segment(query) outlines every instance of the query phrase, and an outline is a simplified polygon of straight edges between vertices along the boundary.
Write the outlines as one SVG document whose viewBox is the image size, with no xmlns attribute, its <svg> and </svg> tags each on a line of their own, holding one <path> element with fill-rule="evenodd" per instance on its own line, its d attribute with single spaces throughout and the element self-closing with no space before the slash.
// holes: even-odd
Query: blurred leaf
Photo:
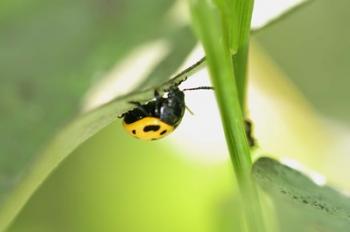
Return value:
<svg viewBox="0 0 350 232">
<path fill-rule="evenodd" d="M 269 54 L 288 76 L 319 111 L 327 116 L 342 120 L 345 124 L 349 125 L 350 120 L 349 93 L 350 78 L 348 78 L 349 72 L 350 44 L 345 41 L 350 41 L 350 30 L 343 30 L 350 19 L 348 11 L 350 5 L 350 1 L 346 0 L 337 0 L 336 4 L 332 1 L 313 1 L 313 3 L 302 8 L 289 17 L 274 24 L 256 34 L 256 37 Z"/>
<path fill-rule="evenodd" d="M 36 0 L 22 5 L 17 2 L 5 1 L 1 3 L 7 10 L 1 11 L 0 24 L 0 68 L 1 72 L 0 99 L 0 144 L 0 230 L 3 230 L 18 212 L 30 196 L 45 178 L 68 154 L 89 137 L 108 124 L 128 108 L 128 97 L 122 97 L 112 103 L 90 113 L 78 117 L 57 135 L 57 131 L 73 119 L 78 112 L 81 100 L 92 83 L 103 77 L 108 70 L 135 46 L 162 37 L 168 40 L 172 33 L 178 33 L 179 38 L 184 34 L 180 50 L 178 41 L 168 41 L 172 47 L 171 66 L 157 66 L 152 73 L 171 73 L 183 60 L 184 54 L 188 53 L 194 45 L 194 38 L 189 34 L 188 29 L 180 28 L 166 20 L 159 20 L 171 5 L 172 1 L 153 1 L 152 5 L 146 2 L 97 0 L 81 1 L 44 1 Z M 153 98 L 150 91 L 137 96 L 139 100 Z M 168 79 L 168 76 L 164 76 L 157 81 Z M 50 145 L 45 145 L 51 140 Z"/>
<path fill-rule="evenodd" d="M 350 199 L 342 195 L 330 187 L 317 185 L 308 178 L 299 172 L 281 164 L 277 161 L 269 158 L 264 157 L 256 161 L 253 167 L 253 175 L 259 184 L 272 198 L 276 205 L 276 209 L 280 222 L 281 229 L 285 232 L 300 231 L 311 232 L 309 231 L 332 232 L 343 232 L 349 231 L 350 223 Z"/>
<path fill-rule="evenodd" d="M 312 0 L 282 0 L 278 1 L 272 0 L 255 0 L 254 4 L 254 8 L 251 26 L 253 30 L 258 30 L 262 29 L 266 26 L 272 25 L 271 23 L 279 21 L 281 18 L 286 16 L 293 12 L 300 7 L 301 7 L 308 3 L 312 3 Z"/>
</svg>

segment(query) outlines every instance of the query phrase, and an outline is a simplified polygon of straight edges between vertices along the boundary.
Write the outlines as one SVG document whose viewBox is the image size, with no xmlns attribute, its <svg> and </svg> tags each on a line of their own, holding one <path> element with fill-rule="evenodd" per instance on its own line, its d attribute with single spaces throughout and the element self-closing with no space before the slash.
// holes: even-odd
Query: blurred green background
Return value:
<svg viewBox="0 0 350 232">
<path fill-rule="evenodd" d="M 194 37 L 182 23 L 173 23 L 167 16 L 175 1 L 156 0 L 150 1 L 125 0 L 45 1 L 41 0 L 23 1 L 4 0 L 0 4 L 0 89 L 1 137 L 0 157 L 1 179 L 11 175 L 15 182 L 17 168 L 26 165 L 30 157 L 25 155 L 40 148 L 50 139 L 50 135 L 77 114 L 84 94 L 115 62 L 119 62 L 132 49 L 141 44 L 161 38 L 169 39 L 176 51 L 166 64 L 167 69 L 154 74 L 158 76 L 169 74 L 174 71 L 194 45 Z M 154 143 L 143 142 L 129 138 L 122 130 L 120 122 L 116 121 L 85 143 L 64 161 L 32 197 L 9 230 L 13 232 L 106 231 L 234 231 L 238 232 L 235 213 L 239 206 L 233 201 L 235 193 L 232 167 L 227 159 L 221 162 L 203 163 L 187 159 L 177 153 L 186 153 L 186 147 L 177 148 L 165 140 Z M 343 0 L 338 0 L 336 5 L 332 1 L 318 0 L 252 36 L 296 85 L 322 116 L 349 125 L 350 111 L 348 104 L 350 80 L 347 76 L 350 57 L 348 40 L 350 33 L 346 28 L 350 16 L 347 12 L 350 2 Z"/>
<path fill-rule="evenodd" d="M 274 60 L 297 86 L 318 111 L 330 119 L 339 120 L 348 125 L 350 124 L 350 108 L 348 104 L 350 80 L 348 77 L 350 69 L 349 54 L 350 44 L 347 42 L 350 38 L 350 31 L 346 29 L 346 22 L 348 22 L 350 16 L 348 15 L 349 1 L 343 0 L 339 0 L 335 3 L 327 0 L 321 0 L 319 1 L 314 1 L 301 9 L 297 10 L 290 16 L 266 28 L 253 37 L 259 41 Z"/>
</svg>

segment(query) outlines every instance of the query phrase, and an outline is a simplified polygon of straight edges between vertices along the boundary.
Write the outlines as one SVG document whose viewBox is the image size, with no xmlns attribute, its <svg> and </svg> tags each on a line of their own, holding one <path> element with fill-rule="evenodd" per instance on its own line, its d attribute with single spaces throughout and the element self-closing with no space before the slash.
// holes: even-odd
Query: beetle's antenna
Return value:
<svg viewBox="0 0 350 232">
<path fill-rule="evenodd" d="M 201 87 L 189 88 L 184 89 L 181 91 L 185 91 L 200 90 L 214 90 L 214 88 L 210 86 L 199 86 Z M 195 115 L 194 114 L 189 108 L 186 104 L 185 106 L 187 110 L 188 110 L 191 115 Z"/>
<path fill-rule="evenodd" d="M 194 114 L 186 104 L 185 106 L 186 110 L 192 115 L 194 115 Z"/>
<path fill-rule="evenodd" d="M 201 87 L 189 88 L 184 89 L 181 91 L 185 91 L 200 90 L 214 90 L 214 87 L 208 86 L 199 86 Z"/>
</svg>

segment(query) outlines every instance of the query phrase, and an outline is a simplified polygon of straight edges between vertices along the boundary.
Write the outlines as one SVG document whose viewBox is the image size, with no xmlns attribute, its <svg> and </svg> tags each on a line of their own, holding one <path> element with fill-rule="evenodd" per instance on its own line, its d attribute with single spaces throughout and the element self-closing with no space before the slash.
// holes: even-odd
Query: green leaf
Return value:
<svg viewBox="0 0 350 232">
<path fill-rule="evenodd" d="M 307 177 L 299 172 L 291 168 L 281 164 L 277 161 L 270 158 L 263 157 L 256 161 L 253 167 L 253 174 L 256 180 L 259 184 L 271 197 L 276 205 L 276 209 L 280 222 L 281 230 L 286 232 L 299 231 L 303 231 L 308 232 L 312 231 L 333 232 L 349 231 L 350 225 L 350 199 L 331 188 L 327 186 L 319 186 Z"/>
<path fill-rule="evenodd" d="M 56 135 L 45 149 L 37 155 L 34 155 L 35 159 L 25 167 L 25 174 L 12 185 L 11 188 L 2 188 L 2 206 L 0 212 L 0 230 L 5 229 L 33 193 L 45 179 L 72 151 L 89 138 L 103 128 L 115 120 L 120 115 L 133 107 L 128 102 L 133 101 L 144 102 L 154 97 L 154 89 L 152 88 L 145 91 L 132 94 L 120 97 L 90 112 L 84 114 L 78 117 L 65 127 L 60 133 Z M 173 85 L 186 79 L 185 73 L 181 73 L 171 80 L 157 88 L 161 92 Z M 193 72 L 201 68 L 202 60 L 193 66 L 191 72 Z"/>
<path fill-rule="evenodd" d="M 169 65 L 158 65 L 145 80 L 150 83 L 144 86 L 153 85 L 169 78 L 174 69 L 182 63 L 184 58 L 194 46 L 195 40 L 188 28 L 178 26 L 166 19 L 166 12 L 171 6 L 172 1 L 161 0 L 152 2 L 152 7 L 147 2 L 133 1 L 48 1 L 37 0 L 20 4 L 16 1 L 1 1 L 7 11 L 0 18 L 0 68 L 1 72 L 0 101 L 0 231 L 4 230 L 13 219 L 39 185 L 66 156 L 80 144 L 99 130 L 113 121 L 120 114 L 130 107 L 127 103 L 130 99 L 143 101 L 153 97 L 152 90 L 129 96 L 122 97 L 89 113 L 79 115 L 80 104 L 90 86 L 101 78 L 133 48 L 147 42 L 157 39 L 165 39 L 170 46 L 170 53 L 162 62 Z M 155 77 L 158 81 L 149 81 Z"/>
</svg>

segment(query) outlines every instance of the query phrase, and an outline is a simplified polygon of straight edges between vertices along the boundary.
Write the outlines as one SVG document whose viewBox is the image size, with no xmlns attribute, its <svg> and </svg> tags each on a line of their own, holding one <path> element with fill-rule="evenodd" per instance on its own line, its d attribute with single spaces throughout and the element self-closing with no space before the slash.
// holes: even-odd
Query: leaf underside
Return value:
<svg viewBox="0 0 350 232">
<path fill-rule="evenodd" d="M 287 166 L 283 165 L 274 159 L 263 157 L 256 161 L 253 167 L 253 175 L 258 183 L 267 194 L 271 196 L 275 204 L 278 217 L 280 222 L 281 231 L 302 231 L 341 232 L 349 231 L 350 225 L 350 199 L 331 188 L 327 186 L 320 186 L 316 184 L 310 179 L 301 173 Z"/>
</svg>

